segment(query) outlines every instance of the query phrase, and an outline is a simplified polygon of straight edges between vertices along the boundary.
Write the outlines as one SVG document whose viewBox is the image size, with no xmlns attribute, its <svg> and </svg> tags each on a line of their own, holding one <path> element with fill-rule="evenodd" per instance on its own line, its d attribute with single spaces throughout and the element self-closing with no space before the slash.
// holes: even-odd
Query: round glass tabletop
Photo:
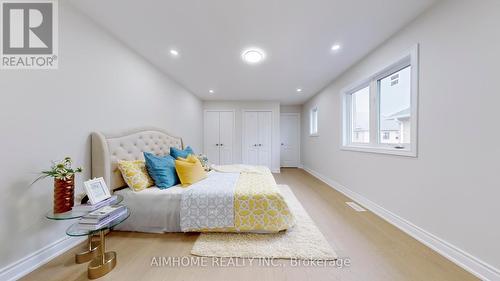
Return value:
<svg viewBox="0 0 500 281">
<path fill-rule="evenodd" d="M 61 213 L 55 213 L 51 210 L 46 213 L 45 216 L 47 219 L 56 220 L 67 220 L 79 218 L 89 213 L 91 211 L 77 211 L 71 210 L 67 212 Z M 115 195 L 117 196 L 117 200 L 112 203 L 112 205 L 118 204 L 122 202 L 123 200 L 123 196 L 121 195 Z"/>
<path fill-rule="evenodd" d="M 112 228 L 126 220 L 130 215 L 131 213 L 129 208 L 125 206 L 126 210 L 126 213 L 114 219 L 106 224 L 102 226 L 97 229 L 88 229 L 82 228 L 82 224 L 76 223 L 72 224 L 66 231 L 66 234 L 70 236 L 85 236 L 93 234 L 102 230 L 112 229 Z"/>
<path fill-rule="evenodd" d="M 45 215 L 46 218 L 53 220 L 67 220 L 79 218 L 87 214 L 89 212 L 81 211 L 74 211 L 72 210 L 67 212 L 61 213 L 55 213 L 52 211 L 47 212 Z"/>
</svg>

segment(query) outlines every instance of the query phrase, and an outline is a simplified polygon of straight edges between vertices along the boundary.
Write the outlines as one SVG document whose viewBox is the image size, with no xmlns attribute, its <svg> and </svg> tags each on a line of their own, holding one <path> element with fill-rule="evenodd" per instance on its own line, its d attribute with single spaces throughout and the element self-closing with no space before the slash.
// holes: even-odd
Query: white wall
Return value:
<svg viewBox="0 0 500 281">
<path fill-rule="evenodd" d="M 280 112 L 283 113 L 301 113 L 302 109 L 302 105 L 281 105 L 280 108 Z"/>
<path fill-rule="evenodd" d="M 200 150 L 202 146 L 202 102 L 183 88 L 78 13 L 60 1 L 59 69 L 52 71 L 20 71 L 16 70 L 0 71 L 1 100 L 0 105 L 0 154 L 4 157 L 0 164 L 1 177 L 0 216 L 0 269 L 65 236 L 65 230 L 71 222 L 48 221 L 43 214 L 52 208 L 52 181 L 47 179 L 32 186 L 28 186 L 40 170 L 48 168 L 52 159 L 60 159 L 67 155 L 73 157 L 77 164 L 83 166 L 85 172 L 78 177 L 77 187 L 81 191 L 82 181 L 90 178 L 90 132 L 95 130 L 104 131 L 117 131 L 142 126 L 154 126 L 163 128 L 184 138 L 184 142 Z"/>
<path fill-rule="evenodd" d="M 243 110 L 272 110 L 273 118 L 272 130 L 273 128 L 272 141 L 273 145 L 272 152 L 272 165 L 271 170 L 274 172 L 279 172 L 280 164 L 280 129 L 279 125 L 280 119 L 280 106 L 279 102 L 264 102 L 242 101 L 241 102 L 235 101 L 205 101 L 203 104 L 204 109 L 216 109 L 229 110 L 227 109 L 235 110 L 235 121 L 236 127 L 234 139 L 234 145 L 233 158 L 235 163 L 242 163 L 242 116 Z"/>
<path fill-rule="evenodd" d="M 498 128 L 499 85 L 500 39 L 498 30 L 500 23 L 500 1 L 492 0 L 473 1 L 463 0 L 453 0 L 440 3 L 397 34 L 345 73 L 303 106 L 302 157 L 305 166 L 339 183 L 421 228 L 495 267 L 500 269 L 500 225 L 498 221 L 500 192 L 499 177 L 500 146 L 490 140 L 500 140 L 500 131 L 492 128 Z M 344 87 L 375 72 L 416 43 L 420 43 L 420 69 L 418 158 L 410 158 L 339 150 L 341 129 L 339 92 Z M 319 105 L 319 137 L 308 137 L 309 111 L 314 105 Z M 345 51 L 350 45 L 345 41 Z"/>
</svg>

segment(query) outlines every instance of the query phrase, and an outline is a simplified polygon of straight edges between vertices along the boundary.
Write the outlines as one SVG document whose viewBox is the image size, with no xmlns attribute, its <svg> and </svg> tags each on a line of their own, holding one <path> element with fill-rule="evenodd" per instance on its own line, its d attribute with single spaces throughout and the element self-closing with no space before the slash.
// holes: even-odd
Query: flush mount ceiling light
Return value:
<svg viewBox="0 0 500 281">
<path fill-rule="evenodd" d="M 250 49 L 244 50 L 242 53 L 242 59 L 247 63 L 251 64 L 255 64 L 259 63 L 263 60 L 265 59 L 265 53 L 261 50 L 256 48 L 252 48 Z"/>
<path fill-rule="evenodd" d="M 341 45 L 339 44 L 334 44 L 331 48 L 332 51 L 337 51 L 341 49 Z"/>
<path fill-rule="evenodd" d="M 173 56 L 178 56 L 179 54 L 179 52 L 178 51 L 174 49 L 170 49 L 169 53 Z"/>
<path fill-rule="evenodd" d="M 215 93 L 214 92 L 214 90 L 210 89 L 209 92 L 211 94 Z"/>
<path fill-rule="evenodd" d="M 301 88 L 297 88 L 296 91 L 297 92 L 299 93 L 303 91 L 302 90 Z"/>
</svg>

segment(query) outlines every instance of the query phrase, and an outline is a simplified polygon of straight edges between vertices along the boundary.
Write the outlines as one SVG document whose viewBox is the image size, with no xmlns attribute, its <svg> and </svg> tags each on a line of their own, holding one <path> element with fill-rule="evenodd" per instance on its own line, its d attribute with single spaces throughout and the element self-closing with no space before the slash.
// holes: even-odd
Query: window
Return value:
<svg viewBox="0 0 500 281">
<path fill-rule="evenodd" d="M 369 88 L 368 86 L 351 94 L 351 131 L 352 129 L 351 136 L 354 136 L 351 140 L 352 143 L 369 143 Z"/>
<path fill-rule="evenodd" d="M 348 150 L 384 153 L 408 156 L 416 156 L 417 101 L 418 89 L 418 46 L 415 46 L 412 50 L 394 63 L 371 76 L 345 89 L 342 94 L 343 102 L 343 115 L 342 148 Z"/>
<path fill-rule="evenodd" d="M 310 136 L 318 136 L 318 109 L 319 108 L 315 107 L 311 109 L 310 114 Z"/>
<path fill-rule="evenodd" d="M 411 66 L 407 66 L 401 70 L 377 81 L 379 90 L 380 100 L 379 120 L 380 124 L 379 129 L 382 136 L 381 143 L 396 144 L 401 146 L 410 144 L 411 128 L 411 107 Z M 386 137 L 386 135 L 393 133 L 394 138 Z"/>
</svg>

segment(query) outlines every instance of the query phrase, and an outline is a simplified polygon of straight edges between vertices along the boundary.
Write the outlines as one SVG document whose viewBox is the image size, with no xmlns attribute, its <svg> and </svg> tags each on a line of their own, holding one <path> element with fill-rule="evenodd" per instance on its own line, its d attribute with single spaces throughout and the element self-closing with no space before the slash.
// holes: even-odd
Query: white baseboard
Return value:
<svg viewBox="0 0 500 281">
<path fill-rule="evenodd" d="M 500 270 L 475 257 L 470 254 L 451 244 L 417 226 L 380 206 L 359 194 L 338 183 L 334 180 L 330 179 L 315 171 L 303 165 L 303 169 L 326 184 L 350 198 L 406 233 L 432 249 L 451 261 L 483 280 L 500 281 Z"/>
<path fill-rule="evenodd" d="M 63 253 L 82 242 L 87 238 L 83 238 L 64 237 L 27 256 L 1 269 L 0 270 L 0 280 L 13 281 L 19 279 Z"/>
</svg>

